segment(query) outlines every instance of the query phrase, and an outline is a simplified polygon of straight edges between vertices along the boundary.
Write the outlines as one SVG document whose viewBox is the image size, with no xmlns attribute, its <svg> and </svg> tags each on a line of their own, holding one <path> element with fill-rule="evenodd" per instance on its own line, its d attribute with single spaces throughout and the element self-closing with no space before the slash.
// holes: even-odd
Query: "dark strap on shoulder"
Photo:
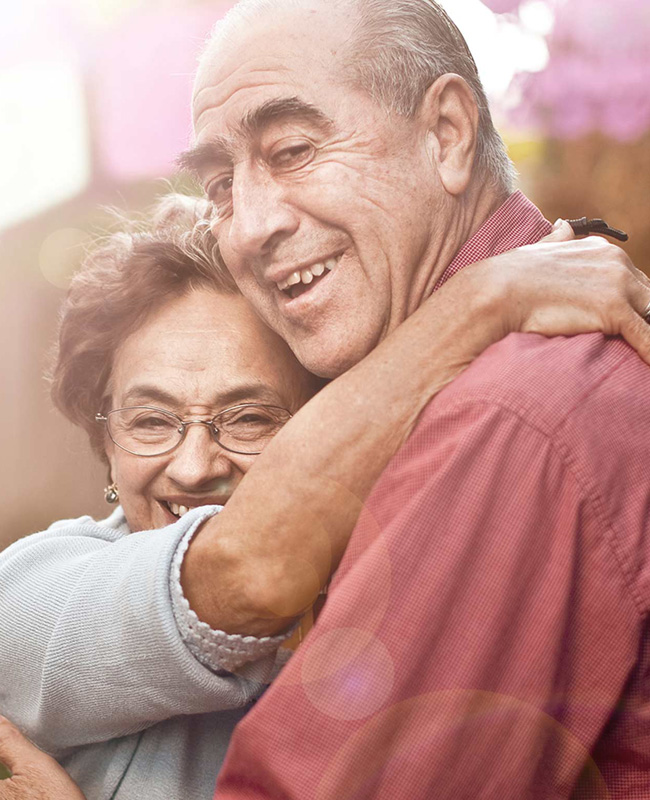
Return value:
<svg viewBox="0 0 650 800">
<path fill-rule="evenodd" d="M 591 234 L 599 234 L 606 235 L 619 241 L 624 242 L 628 241 L 629 237 L 627 233 L 611 227 L 602 219 L 590 219 L 585 217 L 575 220 L 568 220 L 574 231 L 577 236 L 585 236 Z"/>
</svg>

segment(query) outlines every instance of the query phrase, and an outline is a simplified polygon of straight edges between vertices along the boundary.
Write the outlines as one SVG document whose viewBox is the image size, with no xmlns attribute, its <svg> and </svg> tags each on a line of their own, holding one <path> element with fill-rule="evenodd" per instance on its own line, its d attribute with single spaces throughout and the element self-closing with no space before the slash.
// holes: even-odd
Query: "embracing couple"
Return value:
<svg viewBox="0 0 650 800">
<path fill-rule="evenodd" d="M 573 240 L 568 223 L 550 224 L 513 185 L 513 172 L 466 44 L 443 10 L 431 0 L 244 0 L 216 27 L 200 62 L 194 93 L 195 144 L 180 161 L 200 179 L 209 200 L 167 197 L 145 231 L 120 233 L 105 242 L 75 279 L 63 310 L 52 392 L 59 409 L 84 428 L 111 472 L 106 498 L 121 504 L 108 520 L 66 520 L 16 543 L 0 556 L 0 711 L 59 763 L 30 746 L 7 721 L 0 724 L 0 757 L 15 775 L 0 784 L 1 798 L 210 799 L 235 799 L 623 798 L 650 797 L 650 649 L 646 630 L 650 590 L 650 486 L 646 465 L 650 444 L 649 283 L 616 248 L 600 239 Z"/>
</svg>

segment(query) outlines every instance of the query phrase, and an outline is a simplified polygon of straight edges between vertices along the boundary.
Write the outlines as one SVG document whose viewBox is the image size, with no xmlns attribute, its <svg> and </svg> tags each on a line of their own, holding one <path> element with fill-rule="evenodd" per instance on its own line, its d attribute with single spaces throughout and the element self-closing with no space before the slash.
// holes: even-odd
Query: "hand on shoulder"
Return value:
<svg viewBox="0 0 650 800">
<path fill-rule="evenodd" d="M 576 239 L 568 222 L 559 220 L 549 235 L 536 244 L 526 246 L 484 261 L 472 267 L 482 279 L 487 291 L 487 302 L 492 302 L 506 332 L 515 331 L 539 333 L 548 336 L 601 332 L 607 335 L 620 335 L 636 350 L 644 361 L 650 363 L 650 326 L 644 318 L 650 305 L 650 279 L 634 265 L 623 249 L 598 236 Z"/>
</svg>

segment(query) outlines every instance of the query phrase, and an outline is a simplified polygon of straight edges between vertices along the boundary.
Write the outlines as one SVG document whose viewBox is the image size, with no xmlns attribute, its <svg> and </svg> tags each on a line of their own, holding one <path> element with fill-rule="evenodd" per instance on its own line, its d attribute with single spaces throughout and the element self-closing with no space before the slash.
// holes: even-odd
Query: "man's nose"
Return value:
<svg viewBox="0 0 650 800">
<path fill-rule="evenodd" d="M 268 254 L 280 241 L 296 232 L 299 225 L 299 218 L 295 209 L 290 205 L 282 184 L 261 167 L 253 167 L 240 170 L 235 176 L 233 184 L 232 213 L 226 235 L 228 239 L 229 248 L 242 259 L 249 259 Z"/>
<path fill-rule="evenodd" d="M 241 472 L 230 456 L 228 452 L 215 442 L 207 426 L 199 425 L 191 425 L 187 429 L 184 439 L 172 454 L 166 470 L 167 475 L 180 487 L 187 490 L 198 491 L 208 491 L 215 490 L 214 484 L 227 482 L 231 492 L 241 476 Z"/>
</svg>

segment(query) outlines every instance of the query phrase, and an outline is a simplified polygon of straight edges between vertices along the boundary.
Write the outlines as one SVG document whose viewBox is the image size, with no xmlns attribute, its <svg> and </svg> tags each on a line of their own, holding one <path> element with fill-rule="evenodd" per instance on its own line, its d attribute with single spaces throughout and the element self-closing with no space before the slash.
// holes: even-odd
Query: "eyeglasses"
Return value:
<svg viewBox="0 0 650 800">
<path fill-rule="evenodd" d="M 273 437 L 293 415 L 286 409 L 269 405 L 244 404 L 225 409 L 210 420 L 183 420 L 172 412 L 149 406 L 139 406 L 116 409 L 105 414 L 97 413 L 94 421 L 105 423 L 110 438 L 118 447 L 136 456 L 149 457 L 164 455 L 178 447 L 182 442 L 190 425 L 198 424 L 206 426 L 210 431 L 215 442 L 229 452 L 248 455 L 258 455 Z"/>
</svg>

